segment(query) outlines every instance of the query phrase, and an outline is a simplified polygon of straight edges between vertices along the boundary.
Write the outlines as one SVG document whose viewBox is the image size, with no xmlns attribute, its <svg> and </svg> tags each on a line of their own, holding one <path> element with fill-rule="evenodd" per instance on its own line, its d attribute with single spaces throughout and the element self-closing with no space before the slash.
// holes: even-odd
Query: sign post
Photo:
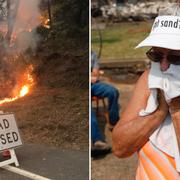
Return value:
<svg viewBox="0 0 180 180">
<path fill-rule="evenodd" d="M 7 160 L 0 162 L 0 167 L 10 164 L 15 163 L 16 166 L 19 166 L 19 162 L 18 161 L 15 153 L 14 148 L 22 145 L 22 143 L 21 139 L 15 119 L 14 114 L 0 114 L 0 151 L 7 150 L 7 148 L 10 152 L 11 158 Z"/>
</svg>

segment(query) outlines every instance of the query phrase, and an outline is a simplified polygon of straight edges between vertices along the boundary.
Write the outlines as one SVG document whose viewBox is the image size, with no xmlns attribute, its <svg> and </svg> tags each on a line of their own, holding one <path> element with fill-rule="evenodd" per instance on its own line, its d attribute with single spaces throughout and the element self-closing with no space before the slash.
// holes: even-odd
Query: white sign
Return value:
<svg viewBox="0 0 180 180">
<path fill-rule="evenodd" d="M 7 149 L 13 148 L 18 146 L 22 145 L 22 143 L 18 129 L 15 119 L 14 114 L 0 114 L 0 151 Z"/>
</svg>

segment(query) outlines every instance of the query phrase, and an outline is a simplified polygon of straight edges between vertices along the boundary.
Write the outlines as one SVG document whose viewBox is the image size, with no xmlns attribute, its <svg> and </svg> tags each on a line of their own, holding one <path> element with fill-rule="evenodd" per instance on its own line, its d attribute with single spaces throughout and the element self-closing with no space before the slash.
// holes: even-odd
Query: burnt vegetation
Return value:
<svg viewBox="0 0 180 180">
<path fill-rule="evenodd" d="M 27 65 L 32 64 L 34 68 L 33 75 L 35 81 L 35 85 L 28 95 L 13 102 L 1 105 L 1 110 L 8 112 L 14 112 L 22 135 L 22 139 L 26 142 L 42 143 L 59 146 L 62 148 L 79 149 L 87 149 L 88 145 L 88 96 L 89 74 L 89 68 L 88 53 L 89 43 L 88 0 L 81 1 L 79 0 L 69 0 L 65 1 L 59 0 L 52 0 L 49 5 L 46 0 L 42 0 L 40 6 L 40 10 L 43 17 L 47 18 L 51 17 L 50 29 L 40 25 L 35 29 L 33 29 L 31 33 L 37 32 L 35 37 L 38 39 L 35 49 L 34 46 L 30 47 L 23 52 L 15 56 L 4 51 L 6 53 L 2 59 L 7 59 L 1 61 L 0 64 L 7 64 L 0 67 L 0 84 L 6 83 L 5 89 L 11 89 L 10 87 L 17 83 L 20 76 Z M 8 94 L 2 94 L 3 98 Z M 9 67 L 6 69 L 1 67 Z M 9 62 L 11 65 L 7 65 Z"/>
<path fill-rule="evenodd" d="M 83 1 L 77 0 L 69 1 L 71 0 L 63 1 L 57 1 L 53 0 L 51 6 L 51 18 L 52 20 L 50 29 L 40 26 L 36 31 L 41 35 L 42 39 L 38 46 L 37 53 L 37 57 L 41 56 L 42 64 L 38 70 L 40 73 L 50 71 L 49 65 L 53 67 L 53 71 L 54 73 L 54 68 L 58 68 L 55 73 L 59 71 L 60 75 L 60 79 L 61 85 L 65 84 L 64 85 L 81 88 L 87 88 L 88 86 L 88 43 L 89 39 L 88 22 L 88 0 Z M 42 4 L 41 8 L 45 9 L 47 4 Z M 51 85 L 53 83 L 49 80 Z"/>
</svg>

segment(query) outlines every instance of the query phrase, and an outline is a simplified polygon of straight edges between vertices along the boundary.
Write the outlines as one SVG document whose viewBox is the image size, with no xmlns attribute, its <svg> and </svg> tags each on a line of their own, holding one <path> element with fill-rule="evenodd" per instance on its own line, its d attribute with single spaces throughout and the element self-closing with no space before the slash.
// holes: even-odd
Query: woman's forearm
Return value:
<svg viewBox="0 0 180 180">
<path fill-rule="evenodd" d="M 139 116 L 133 119 L 126 122 L 122 121 L 124 120 L 122 119 L 115 128 L 113 132 L 113 150 L 115 155 L 119 157 L 125 157 L 129 156 L 141 148 L 148 140 L 151 135 L 159 126 L 165 118 L 167 114 L 162 111 L 164 110 L 157 110 L 152 114 L 147 116 L 141 117 Z"/>
</svg>

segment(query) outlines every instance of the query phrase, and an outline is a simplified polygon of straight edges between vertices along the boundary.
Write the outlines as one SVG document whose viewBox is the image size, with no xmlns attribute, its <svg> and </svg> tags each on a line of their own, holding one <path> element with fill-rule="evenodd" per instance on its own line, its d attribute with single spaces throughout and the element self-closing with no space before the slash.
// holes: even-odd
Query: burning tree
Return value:
<svg viewBox="0 0 180 180">
<path fill-rule="evenodd" d="M 28 58 L 27 53 L 25 53 L 28 48 L 35 48 L 36 44 L 36 37 L 34 36 L 36 32 L 34 29 L 39 25 L 40 21 L 40 14 L 38 10 L 38 4 L 39 4 L 38 0 L 30 0 L 32 1 L 24 0 L 0 0 L 0 49 L 1 47 L 0 56 L 0 87 L 1 91 L 0 92 L 0 104 L 6 102 L 17 99 L 19 97 L 25 95 L 25 91 L 27 91 L 33 83 L 32 72 L 34 67 L 28 62 Z"/>
<path fill-rule="evenodd" d="M 18 10 L 19 4 L 19 0 L 12 0 L 14 1 L 8 0 L 0 0 L 0 20 L 1 24 L 6 25 L 7 27 L 6 36 L 4 40 L 5 41 L 10 42 L 12 31 L 13 33 L 13 28 L 16 17 Z"/>
</svg>

